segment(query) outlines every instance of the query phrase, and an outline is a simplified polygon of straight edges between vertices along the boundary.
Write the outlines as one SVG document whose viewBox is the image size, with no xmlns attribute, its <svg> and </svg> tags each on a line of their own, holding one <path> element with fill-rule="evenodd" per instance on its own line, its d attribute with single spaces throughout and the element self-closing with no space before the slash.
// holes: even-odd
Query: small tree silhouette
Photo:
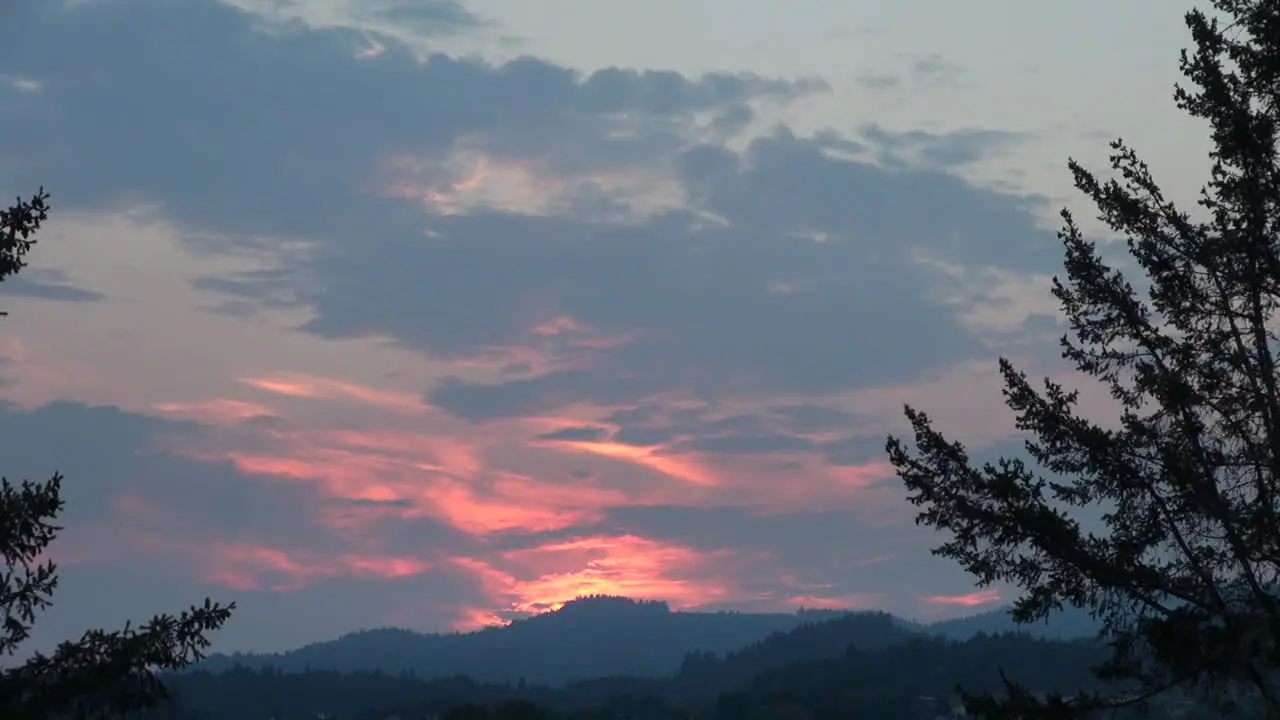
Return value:
<svg viewBox="0 0 1280 720">
<path fill-rule="evenodd" d="M 22 665 L 0 671 L 0 718 L 7 720 L 47 720 L 60 717 L 83 719 L 119 717 L 154 705 L 168 696 L 155 672 L 182 668 L 202 658 L 208 643 L 205 634 L 220 627 L 230 616 L 234 603 L 224 606 L 205 600 L 203 605 L 193 607 L 177 616 L 159 615 L 138 628 L 128 624 L 116 631 L 91 630 L 76 641 L 63 641 L 50 656 L 37 652 Z M 38 613 L 49 606 L 57 583 L 56 564 L 41 558 L 61 527 L 52 524 L 65 505 L 60 493 L 62 476 L 56 473 L 43 484 L 25 480 L 16 485 L 0 477 L 0 557 L 5 565 L 0 573 L 0 655 L 12 655 L 28 636 Z M 36 243 L 35 234 L 48 216 L 48 194 L 42 189 L 26 201 L 19 198 L 14 206 L 0 212 L 0 282 L 26 268 L 26 255 Z"/>
</svg>

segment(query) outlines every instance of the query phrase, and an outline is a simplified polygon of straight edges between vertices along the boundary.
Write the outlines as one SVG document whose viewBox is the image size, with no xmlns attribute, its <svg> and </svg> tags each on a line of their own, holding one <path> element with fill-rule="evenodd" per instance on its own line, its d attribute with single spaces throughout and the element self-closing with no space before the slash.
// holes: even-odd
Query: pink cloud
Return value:
<svg viewBox="0 0 1280 720">
<path fill-rule="evenodd" d="M 232 424 L 257 417 L 272 416 L 275 411 L 269 407 L 261 404 L 220 398 L 196 402 L 167 402 L 154 404 L 153 409 L 165 415 L 176 417 L 220 424 Z"/>
<path fill-rule="evenodd" d="M 824 610 L 867 610 L 875 608 L 882 602 L 884 595 L 877 593 L 853 593 L 833 596 L 811 595 L 794 595 L 786 598 L 788 604 L 797 608 Z"/>
<path fill-rule="evenodd" d="M 656 505 L 751 507 L 768 514 L 853 506 L 872 497 L 866 488 L 891 474 L 886 462 L 874 462 L 859 466 L 832 465 L 813 452 L 772 453 L 766 456 L 671 451 L 671 445 L 636 446 L 608 441 L 528 440 L 532 433 L 582 424 L 574 417 L 519 419 L 476 428 L 431 418 L 410 421 L 395 417 L 415 402 L 405 396 L 334 380 L 294 374 L 254 380 L 248 384 L 284 396 L 333 401 L 366 401 L 392 414 L 381 425 L 362 428 L 301 427 L 288 423 L 242 430 L 239 435 L 182 451 L 195 459 L 231 461 L 242 473 L 311 485 L 319 498 L 386 504 L 377 510 L 333 512 L 322 520 L 347 537 L 373 530 L 388 517 L 439 519 L 470 535 L 558 530 L 600 520 L 607 508 Z M 266 413 L 268 406 L 222 397 L 199 403 L 162 403 L 172 413 L 200 414 L 226 423 Z M 593 458 L 594 473 L 570 473 Z M 406 429 L 409 422 L 439 429 L 418 431 Z"/>
<path fill-rule="evenodd" d="M 994 587 L 958 595 L 937 595 L 924 597 L 923 602 L 934 605 L 944 605 L 970 607 L 976 607 L 997 602 L 1001 599 L 1000 591 Z"/>
<path fill-rule="evenodd" d="M 84 563 L 118 562 L 139 552 L 174 559 L 199 579 L 233 589 L 287 591 L 298 590 L 322 578 L 398 578 L 421 574 L 433 566 L 429 560 L 414 555 L 349 551 L 331 552 L 289 547 L 246 539 L 230 539 L 200 522 L 174 514 L 157 502 L 130 493 L 112 497 L 113 520 L 86 528 L 72 535 L 73 545 L 58 552 L 58 559 L 63 562 Z M 87 553 L 84 540 L 94 540 L 94 545 Z"/>
<path fill-rule="evenodd" d="M 361 555 L 353 553 L 317 554 L 249 544 L 226 544 L 207 548 L 200 569 L 201 579 L 239 590 L 270 590 L 283 592 L 301 589 L 316 579 L 333 577 L 396 578 L 419 574 L 428 570 L 432 565 L 424 559 L 402 556 Z"/>
<path fill-rule="evenodd" d="M 685 481 L 700 487 L 716 487 L 722 482 L 692 457 L 664 455 L 659 454 L 660 446 L 639 446 L 603 441 L 560 441 L 544 440 L 531 443 L 573 452 L 597 455 L 646 468 L 666 476 Z"/>
<path fill-rule="evenodd" d="M 550 497 L 523 493 L 525 501 L 504 498 L 498 489 L 483 495 L 467 484 L 449 480 L 439 480 L 423 490 L 420 499 L 431 508 L 423 511 L 449 523 L 461 531 L 476 535 L 516 531 L 527 532 L 546 532 L 565 528 L 599 519 L 600 504 L 597 499 L 581 494 L 558 493 Z"/>
<path fill-rule="evenodd" d="M 241 384 L 270 393 L 294 398 L 342 400 L 399 411 L 420 412 L 426 408 L 417 394 L 382 390 L 351 382 L 300 373 L 278 373 L 272 375 L 243 377 L 238 380 Z"/>
<path fill-rule="evenodd" d="M 734 589 L 714 573 L 715 565 L 734 562 L 734 554 L 727 550 L 701 551 L 674 543 L 654 540 L 632 535 L 594 536 L 544 544 L 533 548 L 508 551 L 487 559 L 456 557 L 452 562 L 477 578 L 490 597 L 507 603 L 505 607 L 478 609 L 473 616 L 496 610 L 536 613 L 557 609 L 576 597 L 592 594 L 620 595 L 638 599 L 665 600 L 677 608 L 690 608 L 722 601 L 734 595 Z"/>
<path fill-rule="evenodd" d="M 460 629 L 489 624 L 502 617 L 554 608 L 580 595 L 598 593 L 664 600 L 679 608 L 744 604 L 764 609 L 872 607 L 886 598 L 874 589 L 796 581 L 775 558 L 692 546 L 647 536 L 640 529 L 605 531 L 584 529 L 609 518 L 611 509 L 632 507 L 739 508 L 762 515 L 846 509 L 889 523 L 904 519 L 883 504 L 902 500 L 876 483 L 892 474 L 886 462 L 834 466 L 815 450 L 755 454 L 681 449 L 698 437 L 680 436 L 656 445 L 533 439 L 557 430 L 588 425 L 604 427 L 606 437 L 618 428 L 597 419 L 627 407 L 574 406 L 549 415 L 467 425 L 423 405 L 418 395 L 301 373 L 245 375 L 241 387 L 276 397 L 281 407 L 232 396 L 155 406 L 166 414 L 200 419 L 223 428 L 180 449 L 191 458 L 231 463 L 254 482 L 290 484 L 313 493 L 316 502 L 297 506 L 302 519 L 327 537 L 319 544 L 300 545 L 286 535 L 221 538 L 204 546 L 180 542 L 187 529 L 156 519 L 154 532 L 133 538 L 134 546 L 157 550 L 160 537 L 174 537 L 168 553 L 184 555 L 201 579 L 239 589 L 292 590 L 322 579 L 353 578 L 386 579 L 460 570 L 480 586 L 481 601 L 466 601 L 451 610 Z M 414 533 L 436 521 L 458 531 L 446 547 L 405 554 L 396 533 Z M 554 340 L 590 332 L 566 316 L 534 328 L 533 335 Z M 581 527 L 586 535 L 518 550 L 489 550 L 496 539 L 509 548 L 539 533 L 569 533 Z M 328 405 L 362 407 L 368 422 L 356 426 L 325 413 Z M 705 406 L 675 396 L 662 402 L 671 411 L 707 412 Z M 839 440 L 844 434 L 819 428 L 801 436 L 817 443 Z M 244 424 L 244 420 L 269 415 L 277 420 L 271 424 Z M 725 418 L 754 410 L 725 407 Z M 938 597 L 928 604 L 958 605 Z"/>
</svg>

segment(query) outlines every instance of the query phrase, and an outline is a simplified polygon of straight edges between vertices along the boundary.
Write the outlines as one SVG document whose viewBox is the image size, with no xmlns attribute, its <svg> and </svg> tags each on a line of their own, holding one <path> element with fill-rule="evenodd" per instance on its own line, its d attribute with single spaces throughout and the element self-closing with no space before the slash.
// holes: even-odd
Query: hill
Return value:
<svg viewBox="0 0 1280 720">
<path fill-rule="evenodd" d="M 962 641 L 979 633 L 1022 632 L 1038 638 L 1059 639 L 1092 636 L 1094 624 L 1085 613 L 1064 613 L 1045 624 L 1016 626 L 1004 608 L 964 618 L 921 626 L 887 614 L 808 609 L 795 613 L 673 612 L 666 603 L 596 595 L 571 601 L 560 610 L 469 633 L 427 634 L 392 628 L 365 630 L 284 653 L 213 655 L 194 669 L 218 673 L 239 665 L 252 670 L 270 667 L 283 672 L 326 670 L 342 672 L 379 671 L 393 674 L 408 673 L 427 679 L 465 675 L 481 682 L 525 682 L 554 685 L 592 678 L 623 676 L 638 678 L 671 677 L 687 663 L 709 663 L 708 658 L 738 650 L 732 661 L 746 667 L 749 646 L 795 630 L 825 635 L 827 656 L 837 656 L 847 645 L 871 641 L 880 647 L 888 637 L 899 640 L 911 634 L 935 634 Z M 816 627 L 825 621 L 844 619 L 840 622 Z M 735 681 L 746 681 L 740 671 Z"/>
<path fill-rule="evenodd" d="M 464 675 L 483 682 L 519 681 L 557 685 L 574 680 L 619 675 L 638 677 L 667 677 L 676 673 L 688 652 L 699 650 L 720 653 L 736 650 L 772 634 L 847 614 L 839 611 L 810 611 L 770 614 L 675 612 L 666 603 L 597 596 L 570 601 L 561 610 L 470 633 L 423 634 L 397 629 L 366 630 L 280 654 L 249 654 L 213 655 L 194 669 L 218 673 L 238 665 L 254 670 L 270 666 L 285 673 L 327 669 L 340 672 L 377 671 L 412 674 L 423 679 Z"/>
<path fill-rule="evenodd" d="M 978 635 L 962 642 L 906 630 L 893 617 L 879 613 L 857 613 L 802 624 L 729 653 L 691 652 L 677 673 L 663 678 L 605 677 L 553 687 L 534 683 L 484 683 L 461 677 L 426 680 L 380 673 L 282 673 L 270 668 L 258 671 L 241 668 L 218 674 L 199 672 L 167 679 L 180 703 L 148 717 L 152 720 L 206 720 L 249 717 L 312 718 L 321 712 L 341 718 L 432 717 L 466 703 L 526 709 L 498 715 L 461 714 L 450 717 L 550 717 L 598 719 L 671 720 L 678 718 L 811 718 L 842 717 L 911 719 L 953 716 L 957 681 L 974 690 L 998 689 L 1001 668 L 1038 691 L 1068 691 L 1094 684 L 1086 668 L 1104 657 L 1104 647 L 1090 640 L 1054 641 L 1019 635 Z M 555 663 L 556 649 L 534 657 Z M 533 715 L 528 702 L 545 709 Z"/>
<path fill-rule="evenodd" d="M 1068 608 L 1052 615 L 1044 622 L 1022 625 L 1016 624 L 1010 614 L 1010 608 L 1004 607 L 966 617 L 937 622 L 926 626 L 927 632 L 955 640 L 967 640 L 978 633 L 995 634 L 1015 632 L 1042 639 L 1065 640 L 1094 637 L 1101 625 L 1085 611 Z"/>
</svg>

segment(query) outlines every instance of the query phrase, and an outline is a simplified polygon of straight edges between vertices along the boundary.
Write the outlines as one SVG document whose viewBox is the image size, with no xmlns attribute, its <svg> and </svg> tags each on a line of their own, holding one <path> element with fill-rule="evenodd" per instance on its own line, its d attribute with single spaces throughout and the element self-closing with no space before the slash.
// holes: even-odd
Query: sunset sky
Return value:
<svg viewBox="0 0 1280 720">
<path fill-rule="evenodd" d="M 0 286 L 1 469 L 10 480 L 65 473 L 66 530 L 54 548 L 64 582 L 35 644 L 212 598 L 240 604 L 215 649 L 280 650 L 365 627 L 393 625 L 428 631 L 477 628 L 595 592 L 667 600 L 676 609 L 795 610 L 801 606 L 879 608 L 922 621 L 976 612 L 1009 600 L 1008 588 L 978 589 L 960 569 L 938 558 L 884 459 L 884 435 L 903 430 L 902 403 L 918 405 L 978 455 L 1018 448 L 994 371 L 1002 353 L 1033 374 L 1072 379 L 1057 355 L 1058 323 L 1047 280 L 1060 266 L 1057 211 L 1071 206 L 1089 231 L 1102 232 L 1064 168 L 1068 155 L 1104 171 L 1108 139 L 1123 137 L 1139 149 L 1174 198 L 1193 198 L 1205 168 L 1206 135 L 1172 105 L 1178 49 L 1189 44 L 1177 2 L 1082 0 L 1072 3 L 824 0 L 7 0 L 0 4 L 0 191 L 8 198 L 48 187 L 55 207 L 26 272 Z M 1100 387 L 1084 384 L 1085 402 L 1103 408 Z"/>
</svg>

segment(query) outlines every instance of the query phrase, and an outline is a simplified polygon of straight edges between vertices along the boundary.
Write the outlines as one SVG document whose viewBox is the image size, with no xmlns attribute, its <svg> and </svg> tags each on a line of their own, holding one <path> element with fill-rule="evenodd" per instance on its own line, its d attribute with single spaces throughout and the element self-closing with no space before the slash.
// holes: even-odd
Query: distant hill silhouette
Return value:
<svg viewBox="0 0 1280 720">
<path fill-rule="evenodd" d="M 876 651 L 922 638 L 921 633 L 906 628 L 894 617 L 885 612 L 852 613 L 822 621 L 806 621 L 786 632 L 777 631 L 760 641 L 721 656 L 705 651 L 694 651 L 686 657 L 675 680 L 703 693 L 710 689 L 721 692 L 743 685 L 763 673 L 799 663 L 839 659 L 853 648 L 859 651 Z"/>
<path fill-rule="evenodd" d="M 287 673 L 311 670 L 408 672 L 423 678 L 467 675 L 478 681 L 500 682 L 524 679 L 529 683 L 562 684 L 572 680 L 617 675 L 640 677 L 669 677 L 678 671 L 686 654 L 695 649 L 721 653 L 741 648 L 773 633 L 845 614 L 839 611 L 808 611 L 792 614 L 673 612 L 666 603 L 595 595 L 566 603 L 560 610 L 469 633 L 445 634 L 422 634 L 400 629 L 378 629 L 357 632 L 283 653 L 214 655 L 198 665 L 197 669 L 218 672 L 240 665 L 253 669 L 271 666 Z"/>
<path fill-rule="evenodd" d="M 590 596 L 567 603 L 560 610 L 470 633 L 424 634 L 398 629 L 376 629 L 357 632 L 283 653 L 213 655 L 195 668 L 216 673 L 238 666 L 256 670 L 268 667 L 284 672 L 316 671 L 410 673 L 419 678 L 442 678 L 466 675 L 480 682 L 517 682 L 559 685 L 575 681 L 615 677 L 644 678 L 697 677 L 697 686 L 734 686 L 745 682 L 757 673 L 786 664 L 840 657 L 850 645 L 871 651 L 931 633 L 962 641 L 978 633 L 1023 632 L 1038 637 L 1057 639 L 1093 634 L 1072 617 L 1049 625 L 1015 626 L 1005 609 L 930 625 L 918 625 L 885 613 L 809 610 L 792 613 L 676 612 L 665 603 L 607 596 Z"/>
<path fill-rule="evenodd" d="M 925 626 L 927 632 L 955 640 L 967 640 L 978 633 L 997 634 L 1012 632 L 1024 633 L 1038 639 L 1065 640 L 1095 637 L 1101 623 L 1091 617 L 1087 611 L 1068 608 L 1054 614 L 1045 622 L 1020 625 L 1013 621 L 1008 607 L 1003 607 L 971 616 L 938 622 Z"/>
<path fill-rule="evenodd" d="M 747 615 L 671 612 L 665 605 L 612 598 L 592 598 L 570 604 L 562 611 L 514 625 L 538 632 L 512 638 L 510 627 L 452 636 L 423 636 L 401 631 L 373 631 L 346 637 L 347 647 L 386 650 L 381 641 L 420 643 L 434 639 L 485 638 L 491 651 L 503 639 L 507 653 L 495 652 L 491 673 L 519 665 L 524 669 L 510 681 L 479 681 L 460 674 L 427 678 L 394 673 L 313 671 L 289 673 L 268 665 L 256 670 L 240 667 L 216 674 L 198 671 L 165 678 L 179 702 L 167 711 L 146 716 L 141 720 L 208 720 L 212 718 L 271 717 L 289 720 L 315 717 L 317 713 L 368 720 L 437 716 L 462 704 L 535 703 L 568 720 L 678 720 L 695 716 L 713 718 L 805 718 L 850 717 L 898 720 L 955 716 L 957 681 L 972 689 L 999 689 L 1001 669 L 1038 691 L 1069 691 L 1093 686 L 1087 667 L 1105 657 L 1104 647 L 1093 640 L 1062 641 L 1032 638 L 1024 634 L 980 633 L 961 642 L 882 612 L 809 612 L 792 615 Z M 596 677 L 554 685 L 540 682 L 526 664 L 549 663 L 560 675 L 581 667 L 564 663 L 565 654 L 584 653 L 590 658 L 613 657 L 559 641 L 541 651 L 520 644 L 564 628 L 599 627 L 599 623 L 640 622 L 624 636 L 633 645 L 620 647 L 625 662 L 644 656 L 644 647 L 671 647 L 667 643 L 634 643 L 640 631 L 664 625 L 668 630 L 781 617 L 796 625 L 726 653 L 696 650 L 685 655 L 677 671 L 661 676 L 623 676 L 598 667 Z M 1007 614 L 985 613 L 985 629 L 1009 622 Z M 546 717 L 542 715 L 501 714 L 489 717 Z M 316 646 L 331 652 L 341 641 Z"/>
</svg>

